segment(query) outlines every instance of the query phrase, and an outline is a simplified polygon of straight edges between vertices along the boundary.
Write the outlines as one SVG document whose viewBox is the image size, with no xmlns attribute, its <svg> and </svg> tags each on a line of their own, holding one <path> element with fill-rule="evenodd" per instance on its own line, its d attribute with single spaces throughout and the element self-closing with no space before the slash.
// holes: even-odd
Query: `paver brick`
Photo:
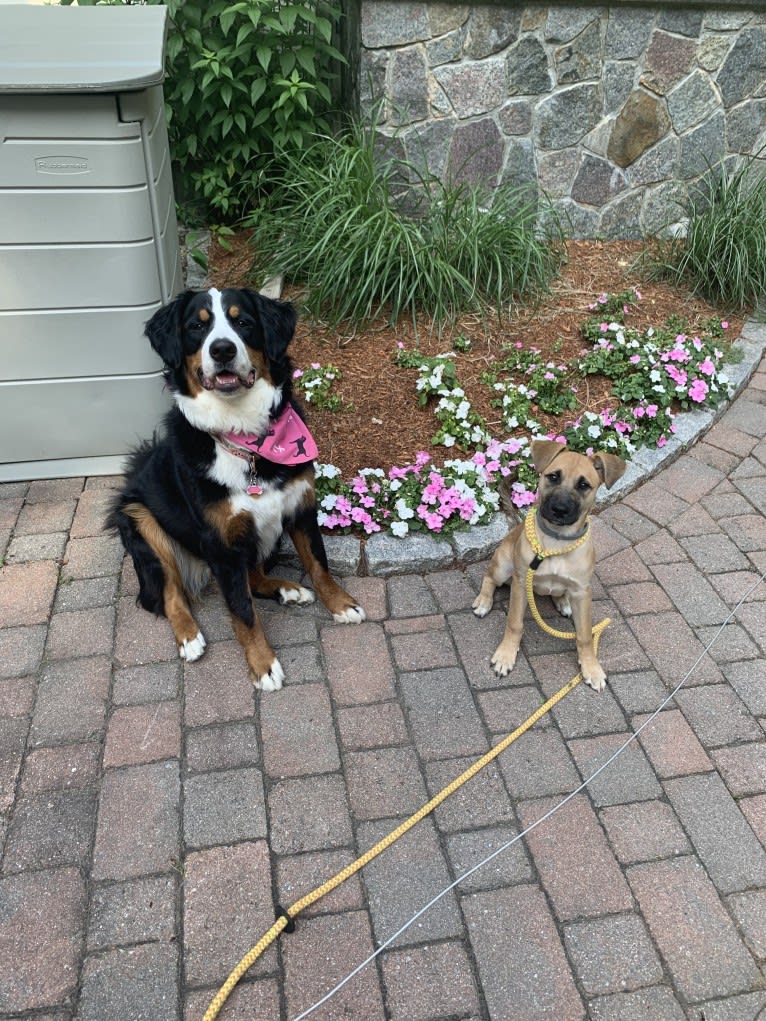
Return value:
<svg viewBox="0 0 766 1021">
<path fill-rule="evenodd" d="M 727 787 L 735 798 L 755 794 L 766 793 L 766 743 L 760 742 L 719 749 L 712 753 L 715 764 Z"/>
<path fill-rule="evenodd" d="M 47 560 L 39 560 L 21 564 L 10 564 L 0 567 L 0 627 L 3 628 L 47 623 L 58 580 L 58 568 L 54 561 Z"/>
<path fill-rule="evenodd" d="M 517 827 L 499 826 L 485 829 L 476 829 L 463 833 L 455 833 L 447 838 L 447 856 L 456 880 L 465 875 L 459 886 L 459 892 L 463 894 L 532 882 L 534 878 L 532 868 L 522 841 L 516 838 L 519 831 Z M 466 876 L 471 869 L 477 870 Z"/>
<path fill-rule="evenodd" d="M 96 742 L 89 742 L 51 747 L 43 747 L 28 753 L 25 760 L 20 791 L 21 796 L 26 798 L 49 791 L 66 791 L 86 788 L 94 784 L 100 777 L 101 746 Z"/>
<path fill-rule="evenodd" d="M 197 774 L 187 777 L 184 782 L 184 835 L 186 846 L 195 848 L 263 838 L 267 833 L 263 780 L 260 770 L 256 768 L 240 769 Z"/>
<path fill-rule="evenodd" d="M 725 676 L 733 687 L 749 711 L 756 716 L 766 716 L 766 662 L 760 660 L 756 662 L 737 662 L 721 666 Z"/>
<path fill-rule="evenodd" d="M 84 884 L 78 869 L 66 868 L 52 871 L 27 872 L 0 878 L 0 959 L 13 965 L 0 968 L 0 1011 L 11 1014 L 50 1007 L 61 1004 L 74 993 L 78 979 L 79 956 L 84 922 L 86 900 Z"/>
<path fill-rule="evenodd" d="M 732 895 L 727 898 L 727 904 L 744 936 L 746 943 L 753 954 L 760 960 L 766 959 L 766 890 L 760 889 Z"/>
<path fill-rule="evenodd" d="M 633 720 L 634 728 L 638 731 L 640 727 L 639 740 L 642 747 L 658 776 L 664 778 L 706 771 L 712 769 L 713 765 L 701 744 L 678 709 L 667 709 L 653 717 L 638 714 Z"/>
<path fill-rule="evenodd" d="M 342 850 L 313 852 L 305 854 L 282 856 L 277 860 L 277 887 L 280 904 L 287 908 L 322 885 L 356 860 L 356 856 L 351 850 Z M 319 914 L 333 914 L 360 909 L 365 907 L 361 876 L 359 871 L 345 880 L 333 890 L 302 911 L 300 917 L 307 918 Z"/>
<path fill-rule="evenodd" d="M 495 1021 L 517 1021 L 522 1017 L 532 1019 L 555 1018 L 559 1021 L 577 1021 L 585 1017 L 585 1010 L 579 996 L 562 946 L 543 894 L 536 887 L 523 886 L 491 892 L 473 894 L 461 899 L 490 1017 Z"/>
<path fill-rule="evenodd" d="M 719 534 L 712 535 L 694 536 L 681 539 L 681 544 L 697 566 L 707 574 L 712 574 L 737 570 L 748 570 L 750 563 L 747 558 L 729 538 Z"/>
<path fill-rule="evenodd" d="M 717 683 L 722 679 L 718 668 L 707 655 L 700 658 L 705 649 L 680 613 L 674 611 L 650 616 L 638 615 L 629 618 L 628 623 L 638 642 L 667 686 L 672 687 L 685 678 L 687 684 Z"/>
<path fill-rule="evenodd" d="M 141 878 L 124 883 L 108 883 L 96 885 L 91 894 L 87 936 L 87 946 L 90 951 L 147 942 L 170 942 L 174 940 L 176 929 L 176 875 Z"/>
<path fill-rule="evenodd" d="M 365 867 L 363 876 L 377 943 L 390 938 L 422 907 L 449 885 L 451 879 L 443 856 L 432 820 L 427 817 L 401 837 L 382 854 Z M 393 942 L 394 947 L 417 944 L 463 935 L 463 928 L 455 893 L 450 891 L 411 925 Z M 358 844 L 361 852 L 367 851 L 395 829 L 403 819 L 362 822 L 357 828 Z"/>
<path fill-rule="evenodd" d="M 726 685 L 713 684 L 679 691 L 675 697 L 685 717 L 700 740 L 707 747 L 713 747 L 740 742 L 758 740 L 762 738 L 762 733 L 756 722 L 737 695 Z"/>
<path fill-rule="evenodd" d="M 245 842 L 232 847 L 217 847 L 192 853 L 185 858 L 183 892 L 184 946 L 183 963 L 186 981 L 193 986 L 220 984 L 248 951 L 273 924 L 274 914 L 268 846 L 265 841 Z M 273 945 L 255 962 L 247 977 L 257 977 L 274 970 L 277 953 Z"/>
<path fill-rule="evenodd" d="M 583 780 L 589 781 L 588 790 L 591 798 L 597 807 L 641 800 L 649 800 L 661 796 L 662 790 L 647 759 L 636 741 L 626 744 L 628 737 L 622 734 L 579 739 L 571 742 L 569 746 Z M 612 759 L 608 767 L 604 768 L 608 759 Z M 599 769 L 603 771 L 595 775 Z"/>
<path fill-rule="evenodd" d="M 107 730 L 103 764 L 104 768 L 145 763 L 167 758 L 179 758 L 181 749 L 180 708 L 176 701 L 152 703 L 116 709 L 111 718 Z"/>
<path fill-rule="evenodd" d="M 705 536 L 717 532 L 716 522 L 701 504 L 697 503 L 676 516 L 667 524 L 668 529 L 676 538 L 680 539 L 691 536 Z"/>
<path fill-rule="evenodd" d="M 528 720 L 539 708 L 542 701 L 539 688 L 531 686 L 517 686 L 480 692 L 475 697 L 487 728 L 491 733 L 504 736 L 513 732 Z M 543 716 L 535 725 L 539 730 L 551 725 L 551 717 Z"/>
<path fill-rule="evenodd" d="M 70 865 L 86 868 L 89 863 L 95 820 L 96 791 L 74 791 L 66 792 L 52 791 L 42 795 L 17 802 L 8 835 L 4 857 L 4 870 L 9 873 L 30 869 L 47 869 Z"/>
<path fill-rule="evenodd" d="M 648 519 L 662 526 L 666 526 L 685 512 L 688 508 L 689 501 L 682 498 L 671 489 L 666 489 L 662 481 L 651 479 L 630 493 L 624 498 L 623 503 Z"/>
<path fill-rule="evenodd" d="M 279 985 L 276 979 L 265 978 L 258 981 L 248 981 L 246 976 L 232 991 L 224 1006 L 225 1021 L 253 1021 L 260 1018 L 269 1019 L 280 1017 L 280 1000 Z M 212 987 L 206 990 L 199 989 L 189 991 L 184 999 L 183 1021 L 198 1021 L 203 1017 L 219 989 Z"/>
<path fill-rule="evenodd" d="M 349 799 L 354 817 L 359 820 L 377 819 L 412 813 L 428 800 L 415 753 L 411 748 L 382 748 L 368 751 L 345 753 L 344 762 Z"/>
<path fill-rule="evenodd" d="M 696 629 L 698 637 L 709 650 L 710 657 L 717 663 L 723 665 L 734 660 L 757 660 L 760 655 L 759 648 L 743 627 L 730 621 L 722 631 L 719 626 Z"/>
<path fill-rule="evenodd" d="M 399 703 L 392 701 L 365 706 L 351 707 L 338 710 L 335 715 L 342 745 L 349 750 L 363 750 L 383 746 L 403 744 L 408 741 L 407 729 L 403 713 Z"/>
<path fill-rule="evenodd" d="M 235 640 L 211 644 L 200 661 L 184 665 L 183 673 L 184 707 L 184 724 L 191 727 L 248 719 L 253 716 L 255 701 L 254 687 L 248 676 L 242 647 Z"/>
<path fill-rule="evenodd" d="M 525 733 L 502 752 L 498 760 L 510 795 L 514 801 L 560 793 L 567 793 L 579 786 L 580 778 L 565 743 L 558 732 L 552 728 L 542 730 L 533 729 Z"/>
<path fill-rule="evenodd" d="M 322 629 L 321 640 L 325 658 L 328 680 L 334 701 L 339 705 L 358 705 L 386 700 L 395 696 L 394 672 L 383 629 L 379 624 L 367 623 L 354 627 L 326 627 Z"/>
<path fill-rule="evenodd" d="M 102 606 L 109 606 L 114 604 L 118 580 L 116 575 L 108 575 L 97 578 L 74 579 L 58 587 L 53 610 L 65 612 L 84 610 Z"/>
<path fill-rule="evenodd" d="M 47 534 L 57 532 L 65 532 L 70 530 L 76 507 L 76 501 L 70 500 L 43 501 L 35 503 L 27 501 L 22 509 L 16 522 L 14 530 L 16 535 Z"/>
<path fill-rule="evenodd" d="M 53 615 L 49 628 L 46 655 L 49 660 L 76 658 L 100 655 L 111 655 L 114 637 L 114 608 L 109 605 L 92 609 L 67 612 L 59 612 Z"/>
<path fill-rule="evenodd" d="M 244 766 L 258 765 L 260 761 L 260 749 L 254 720 L 243 721 L 214 725 L 186 730 L 186 765 L 188 770 L 194 772 L 204 772 L 222 769 L 234 769 Z"/>
<path fill-rule="evenodd" d="M 26 494 L 26 502 L 31 503 L 46 502 L 78 497 L 83 489 L 84 481 L 83 477 L 73 477 L 58 479 L 44 479 L 31 481 Z"/>
<path fill-rule="evenodd" d="M 89 578 L 107 575 L 119 574 L 124 556 L 124 550 L 118 536 L 105 535 L 70 539 L 66 546 L 62 573 L 63 579 L 78 578 Z"/>
<path fill-rule="evenodd" d="M 564 929 L 564 943 L 575 973 L 586 995 L 591 996 L 627 991 L 661 982 L 663 978 L 663 969 L 641 917 L 635 914 L 623 914 L 571 924 Z"/>
<path fill-rule="evenodd" d="M 100 535 L 104 530 L 106 519 L 110 508 L 116 494 L 116 489 L 92 490 L 86 490 L 81 493 L 77 501 L 75 514 L 71 526 L 70 533 L 73 538 L 79 538 Z"/>
<path fill-rule="evenodd" d="M 149 943 L 140 946 L 114 949 L 104 953 L 86 958 L 83 970 L 78 1016 L 78 1021 L 102 1021 L 106 1017 L 112 1021 L 133 1021 L 137 1018 L 150 1018 L 154 1021 L 179 1021 L 176 990 L 178 951 L 175 945 L 167 943 Z"/>
<path fill-rule="evenodd" d="M 434 816 L 438 828 L 443 832 L 453 832 L 459 830 L 474 830 L 481 827 L 506 822 L 516 822 L 512 802 L 507 792 L 496 759 L 483 767 L 479 772 L 450 795 L 435 809 Z M 465 758 L 437 760 L 426 763 L 425 767 L 429 796 L 433 798 L 475 763 L 476 758 Z"/>
<path fill-rule="evenodd" d="M 412 634 L 391 635 L 390 641 L 395 663 L 399 671 L 417 671 L 457 666 L 458 662 L 449 632 L 443 627 L 442 629 Z"/>
<path fill-rule="evenodd" d="M 658 580 L 688 623 L 694 626 L 710 624 L 720 624 L 727 616 L 727 608 L 701 570 L 689 563 L 654 565 L 653 570 Z"/>
<path fill-rule="evenodd" d="M 170 871 L 178 860 L 180 849 L 180 786 L 177 760 L 168 760 L 163 762 L 106 771 L 101 787 L 92 870 L 93 878 L 124 880 L 150 874 Z"/>
<path fill-rule="evenodd" d="M 457 611 L 470 609 L 476 595 L 476 591 L 465 572 L 457 570 L 447 570 L 439 572 L 434 572 L 425 576 L 425 580 L 436 598 L 437 604 L 442 613 L 448 614 Z"/>
<path fill-rule="evenodd" d="M 17 779 L 21 770 L 29 726 L 28 721 L 22 718 L 0 720 L 0 812 L 7 812 L 13 805 Z"/>
<path fill-rule="evenodd" d="M 691 847 L 677 817 L 667 803 L 658 800 L 606 807 L 598 814 L 618 860 L 625 865 L 661 858 L 670 858 L 691 852 Z"/>
<path fill-rule="evenodd" d="M 288 1016 L 294 1017 L 314 1004 L 373 951 L 369 920 L 365 912 L 358 911 L 340 915 L 328 915 L 307 919 L 284 944 L 285 977 L 284 990 Z M 375 969 L 367 966 L 322 1008 L 321 1017 L 327 1021 L 346 1021 L 350 1018 L 363 1018 L 367 1021 L 385 1021 L 381 990 Z"/>
<path fill-rule="evenodd" d="M 716 772 L 666 781 L 664 785 L 672 806 L 690 837 L 697 853 L 718 890 L 728 893 L 737 892 L 756 885 L 766 885 L 766 851 L 754 836 L 734 800 Z"/>
<path fill-rule="evenodd" d="M 611 689 L 613 682 L 610 677 L 606 689 L 597 693 L 582 682 L 551 710 L 551 714 L 564 738 L 568 740 L 573 738 L 603 734 L 612 734 L 627 730 L 627 724 L 624 714 Z"/>
<path fill-rule="evenodd" d="M 115 670 L 112 693 L 112 702 L 116 705 L 129 705 L 164 701 L 177 698 L 182 670 L 182 663 L 180 659 L 175 661 L 155 663 Z"/>
<path fill-rule="evenodd" d="M 387 1018 L 391 1021 L 429 1021 L 435 1017 L 457 1016 L 464 1018 L 480 1012 L 480 1004 L 470 962 L 462 945 L 454 943 L 441 944 L 395 951 L 382 956 L 382 968 L 386 991 Z"/>
<path fill-rule="evenodd" d="M 351 825 L 343 780 L 339 775 L 327 774 L 319 777 L 287 779 L 274 784 L 268 794 L 268 808 L 270 824 L 270 843 L 275 854 L 288 854 L 346 846 L 352 843 Z"/>
<path fill-rule="evenodd" d="M 111 676 L 111 663 L 105 656 L 83 659 L 75 659 L 53 662 L 44 669 L 39 686 L 30 735 L 30 743 L 35 746 L 88 740 L 101 735 L 105 727 L 106 707 Z"/>
<path fill-rule="evenodd" d="M 0 679 L 0 711 L 1 717 L 6 719 L 31 715 L 34 705 L 37 688 L 36 679 L 31 677 Z"/>
<path fill-rule="evenodd" d="M 37 671 L 42 660 L 47 632 L 45 624 L 36 626 L 7 628 L 0 630 L 0 678 L 15 678 L 33 674 Z"/>
<path fill-rule="evenodd" d="M 693 1001 L 709 998 L 716 998 L 750 990 L 757 982 L 758 968 L 739 936 L 714 887 L 699 864 L 691 856 L 670 861 L 637 865 L 628 870 L 628 879 L 653 937 L 676 985 L 683 996 Z"/>
<path fill-rule="evenodd" d="M 455 668 L 444 668 L 440 670 L 405 674 L 400 679 L 403 700 L 417 751 L 425 759 L 442 758 L 485 752 L 488 747 L 487 739 L 467 681 L 462 670 Z"/>
<path fill-rule="evenodd" d="M 631 910 L 632 900 L 626 881 L 598 823 L 595 813 L 584 795 L 577 795 L 524 837 L 557 916 L 563 921 Z M 519 808 L 522 826 L 526 829 L 560 803 L 555 798 L 522 803 Z"/>
<path fill-rule="evenodd" d="M 496 608 L 478 623 L 473 613 L 456 613 L 449 616 L 448 621 L 458 652 L 459 657 L 472 688 L 483 689 L 505 687 L 509 685 L 527 685 L 534 682 L 534 677 L 523 651 L 519 653 L 514 669 L 507 677 L 501 678 L 495 673 L 490 664 L 491 658 L 502 637 L 507 614 Z M 499 600 L 497 596 L 494 606 L 498 607 Z M 504 600 L 507 605 L 507 592 Z"/>
<path fill-rule="evenodd" d="M 687 1015 L 670 989 L 662 985 L 630 992 L 595 998 L 589 1002 L 589 1021 L 665 1021 L 688 1021 Z"/>
<path fill-rule="evenodd" d="M 118 665 L 124 667 L 139 665 L 166 660 L 174 660 L 178 658 L 178 648 L 168 622 L 164 617 L 156 617 L 137 605 L 133 598 L 123 597 L 118 604 L 115 631 L 114 655 Z M 207 650 L 206 656 L 211 656 L 212 648 Z"/>
<path fill-rule="evenodd" d="M 337 770 L 340 766 L 329 695 L 324 684 L 304 684 L 300 686 L 286 687 L 271 697 L 261 699 L 260 714 L 264 768 L 271 777 L 298 776 Z"/>
<path fill-rule="evenodd" d="M 423 578 L 412 575 L 393 576 L 387 580 L 388 599 L 391 617 L 412 617 L 431 614 L 438 612 L 437 604 L 431 591 Z"/>
</svg>

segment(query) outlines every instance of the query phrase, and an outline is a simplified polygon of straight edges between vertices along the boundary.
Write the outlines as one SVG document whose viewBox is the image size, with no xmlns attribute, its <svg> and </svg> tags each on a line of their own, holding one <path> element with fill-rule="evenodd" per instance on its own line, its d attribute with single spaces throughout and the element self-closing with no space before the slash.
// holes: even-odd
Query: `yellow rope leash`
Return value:
<svg viewBox="0 0 766 1021">
<path fill-rule="evenodd" d="M 242 977 L 286 927 L 292 928 L 296 916 L 335 889 L 389 847 L 498 756 L 537 722 L 581 682 L 583 674 L 578 674 L 543 704 L 523 723 L 492 749 L 477 760 L 467 769 L 399 826 L 361 856 L 330 879 L 285 909 L 280 910 L 279 917 L 261 939 L 238 963 L 210 1004 L 202 1021 L 214 1021 L 231 993 Z M 561 632 L 549 627 L 539 615 L 532 590 L 534 571 L 531 567 L 527 572 L 527 593 L 534 618 L 543 629 L 554 636 L 567 639 L 576 637 L 574 632 Z M 596 651 L 602 632 L 610 622 L 607 617 L 593 629 L 594 645 Z M 538 557 L 557 555 L 553 552 L 542 550 L 535 536 L 533 547 Z M 584 539 L 559 552 L 566 553 L 579 546 Z M 527 515 L 527 520 L 535 520 L 533 511 Z"/>
</svg>

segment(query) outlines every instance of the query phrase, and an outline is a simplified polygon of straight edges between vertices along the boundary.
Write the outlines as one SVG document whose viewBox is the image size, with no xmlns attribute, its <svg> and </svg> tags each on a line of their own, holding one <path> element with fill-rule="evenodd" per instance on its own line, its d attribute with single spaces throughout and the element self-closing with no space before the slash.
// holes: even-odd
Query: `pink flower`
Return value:
<svg viewBox="0 0 766 1021">
<path fill-rule="evenodd" d="M 724 331 L 725 330 L 729 328 L 729 325 L 728 321 L 722 321 L 721 323 L 721 327 Z"/>
<path fill-rule="evenodd" d="M 397 347 L 399 350 L 403 350 L 405 346 L 404 342 L 400 341 L 398 342 L 397 343 Z"/>
<path fill-rule="evenodd" d="M 686 372 L 675 367 L 672 365 L 665 368 L 669 377 L 680 387 L 685 386 L 688 377 Z"/>
<path fill-rule="evenodd" d="M 702 403 L 705 399 L 709 391 L 708 385 L 702 379 L 696 379 L 690 388 L 688 392 L 691 399 L 698 403 Z"/>
<path fill-rule="evenodd" d="M 704 374 L 708 376 L 712 376 L 715 371 L 715 366 L 708 356 L 699 366 L 699 371 Z"/>
<path fill-rule="evenodd" d="M 609 327 L 608 323 L 604 322 L 602 322 L 599 327 L 600 331 L 603 332 L 607 332 L 609 328 Z"/>
<path fill-rule="evenodd" d="M 547 380 L 553 380 L 556 378 L 553 372 L 546 372 L 544 375 L 544 379 Z"/>
<path fill-rule="evenodd" d="M 298 379 L 302 377 L 304 373 L 302 369 L 296 369 L 293 374 L 293 379 Z"/>
<path fill-rule="evenodd" d="M 630 363 L 635 365 L 640 363 L 641 359 L 640 355 L 636 354 L 634 354 L 629 359 Z"/>
<path fill-rule="evenodd" d="M 652 418 L 656 418 L 658 411 L 658 407 L 656 404 L 652 404 L 646 406 L 646 413 L 647 417 Z"/>
<path fill-rule="evenodd" d="M 658 438 L 657 443 L 657 448 L 661 448 L 665 446 L 667 442 L 667 438 L 663 435 Z"/>
<path fill-rule="evenodd" d="M 315 370 L 319 370 L 321 366 L 320 363 L 311 363 L 311 368 Z"/>
<path fill-rule="evenodd" d="M 644 408 L 640 406 L 638 406 L 633 409 L 633 416 L 638 419 L 643 418 L 646 412 Z"/>
<path fill-rule="evenodd" d="M 642 294 L 638 290 L 634 290 L 634 293 L 637 299 L 640 300 L 642 299 Z"/>
</svg>

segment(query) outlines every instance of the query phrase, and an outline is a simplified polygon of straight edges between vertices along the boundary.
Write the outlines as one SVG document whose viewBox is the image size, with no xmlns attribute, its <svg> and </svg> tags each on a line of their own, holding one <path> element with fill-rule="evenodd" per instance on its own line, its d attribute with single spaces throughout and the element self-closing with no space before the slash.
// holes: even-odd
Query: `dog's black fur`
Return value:
<svg viewBox="0 0 766 1021">
<path fill-rule="evenodd" d="M 280 598 L 286 602 L 308 602 L 312 594 L 297 583 L 266 577 L 263 568 L 284 530 L 290 534 L 316 589 L 338 621 L 363 621 L 365 612 L 331 579 L 317 517 L 313 481 L 313 463 L 279 464 L 255 455 L 236 455 L 220 443 L 219 434 L 231 431 L 263 435 L 287 405 L 295 406 L 292 390 L 292 365 L 286 352 L 297 322 L 292 306 L 246 290 L 185 292 L 157 312 L 146 325 L 146 336 L 165 363 L 165 379 L 177 402 L 165 418 L 163 432 L 139 447 L 129 460 L 124 488 L 115 500 L 107 524 L 118 529 L 138 575 L 140 606 L 170 618 L 183 659 L 197 659 L 206 645 L 187 604 L 205 582 L 206 566 L 221 588 L 256 685 L 270 691 L 281 686 L 282 670 L 262 632 L 250 593 Z M 257 497 L 246 494 L 255 472 L 259 489 Z"/>
</svg>

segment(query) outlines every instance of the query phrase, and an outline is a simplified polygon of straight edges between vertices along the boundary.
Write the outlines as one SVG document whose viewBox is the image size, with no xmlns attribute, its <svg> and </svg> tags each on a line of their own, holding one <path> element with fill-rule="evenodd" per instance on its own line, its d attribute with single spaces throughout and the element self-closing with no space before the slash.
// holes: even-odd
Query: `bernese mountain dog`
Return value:
<svg viewBox="0 0 766 1021">
<path fill-rule="evenodd" d="M 284 672 L 265 635 L 252 595 L 279 599 L 283 604 L 313 603 L 315 593 L 295 582 L 266 575 L 265 565 L 284 532 L 289 534 L 314 588 L 337 622 L 364 622 L 366 612 L 331 577 L 317 520 L 314 476 L 316 446 L 297 409 L 292 393 L 292 369 L 287 350 L 296 326 L 294 307 L 251 290 L 213 289 L 201 292 L 187 291 L 156 312 L 146 325 L 145 334 L 165 365 L 165 380 L 175 399 L 161 433 L 139 447 L 129 459 L 124 487 L 113 503 L 106 525 L 117 529 L 135 566 L 140 588 L 138 602 L 149 611 L 169 618 L 182 659 L 193 662 L 203 655 L 206 643 L 189 606 L 212 576 L 221 588 L 254 685 L 264 691 L 281 689 Z"/>
</svg>

